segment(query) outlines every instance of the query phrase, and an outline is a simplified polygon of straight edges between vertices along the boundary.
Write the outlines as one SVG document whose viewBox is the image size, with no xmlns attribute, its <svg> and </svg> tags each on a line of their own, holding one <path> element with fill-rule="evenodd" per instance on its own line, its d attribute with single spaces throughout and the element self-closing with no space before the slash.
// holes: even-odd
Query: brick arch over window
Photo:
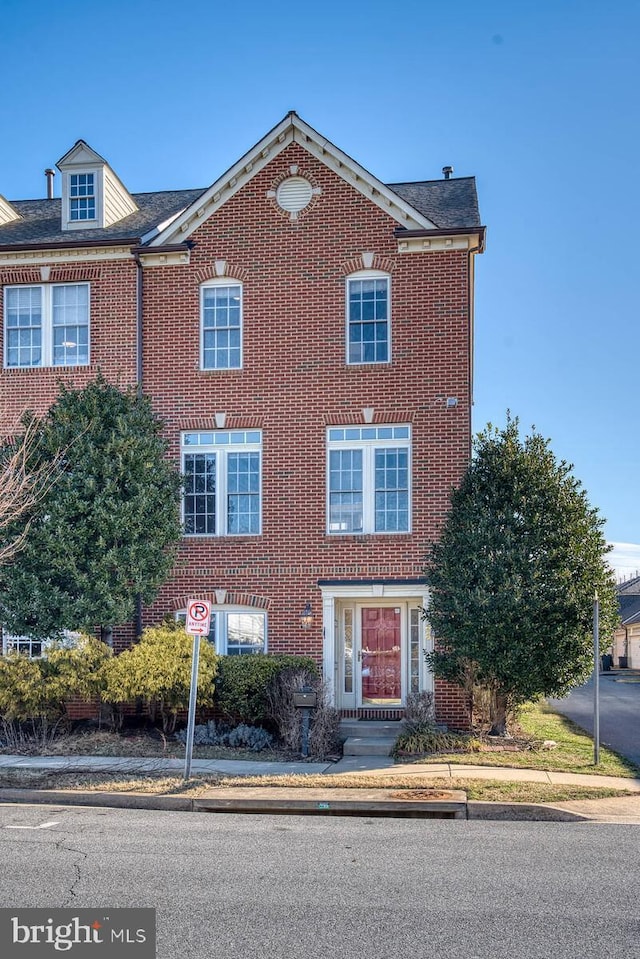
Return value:
<svg viewBox="0 0 640 959">
<path fill-rule="evenodd" d="M 268 598 L 253 594 L 231 590 L 223 591 L 225 594 L 223 603 L 218 603 L 216 593 L 220 594 L 221 590 L 208 590 L 203 592 L 199 592 L 197 598 L 207 600 L 212 603 L 212 607 L 225 606 L 231 606 L 269 610 L 271 602 Z M 174 600 L 172 604 L 172 612 L 178 612 L 187 609 L 189 604 L 194 598 L 193 593 Z"/>
<path fill-rule="evenodd" d="M 211 265 L 201 268 L 195 272 L 195 276 L 199 285 L 216 280 L 223 280 L 236 281 L 242 283 L 247 281 L 249 277 L 249 271 L 244 267 L 222 258 L 215 260 Z"/>
<path fill-rule="evenodd" d="M 384 256 L 374 253 L 372 257 L 363 253 L 343 262 L 340 268 L 341 273 L 346 277 L 352 274 L 368 269 L 379 271 L 391 274 L 395 267 L 395 261 L 389 257 Z"/>
</svg>

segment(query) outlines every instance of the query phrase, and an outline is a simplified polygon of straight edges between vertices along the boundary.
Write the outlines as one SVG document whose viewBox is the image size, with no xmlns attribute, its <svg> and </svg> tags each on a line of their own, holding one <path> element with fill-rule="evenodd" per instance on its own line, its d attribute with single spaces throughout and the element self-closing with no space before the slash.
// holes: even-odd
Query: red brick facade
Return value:
<svg viewBox="0 0 640 959">
<path fill-rule="evenodd" d="M 226 413 L 224 430 L 260 430 L 262 438 L 261 535 L 184 537 L 173 576 L 144 615 L 146 625 L 185 608 L 188 598 L 209 598 L 218 608 L 266 611 L 268 652 L 311 654 L 323 665 L 339 706 L 353 714 L 368 709 L 358 697 L 359 667 L 345 696 L 344 657 L 358 657 L 359 617 L 362 606 L 402 606 L 402 693 L 392 701 L 368 704 L 373 714 L 400 708 L 411 685 L 432 686 L 422 663 L 411 678 L 409 635 L 414 610 L 426 600 L 423 572 L 425 554 L 447 513 L 449 490 L 458 482 L 470 455 L 472 250 L 459 247 L 401 251 L 398 235 L 399 222 L 299 144 L 293 141 L 189 234 L 190 255 L 179 262 L 142 261 L 142 387 L 165 422 L 171 456 L 179 463 L 182 431 L 215 431 L 214 414 Z M 59 379 L 81 387 L 100 369 L 106 378 L 126 387 L 136 382 L 138 283 L 135 251 L 119 259 L 83 260 L 76 250 L 71 264 L 53 263 L 48 282 L 91 282 L 91 367 L 3 369 L 0 379 L 0 402 L 9 420 L 29 407 L 43 412 L 55 397 Z M 327 427 L 364 426 L 364 409 L 373 409 L 373 425 L 409 425 L 411 432 L 411 532 L 347 535 L 327 532 Z M 351 365 L 346 362 L 346 277 L 363 269 L 363 252 L 374 254 L 366 261 L 390 277 L 391 362 Z M 242 369 L 200 369 L 200 285 L 221 275 L 243 286 Z M 312 203 L 295 220 L 279 208 L 272 194 L 293 167 L 316 189 Z M 41 283 L 40 264 L 46 263 L 46 251 L 38 251 L 37 265 L 0 263 L 0 285 Z M 458 691 L 436 684 L 438 719 L 460 727 L 467 721 Z M 298 616 L 308 602 L 313 616 L 311 628 L 301 628 Z M 133 633 L 128 629 L 116 631 L 116 646 L 127 645 Z M 429 642 L 420 621 L 419 656 Z"/>
</svg>

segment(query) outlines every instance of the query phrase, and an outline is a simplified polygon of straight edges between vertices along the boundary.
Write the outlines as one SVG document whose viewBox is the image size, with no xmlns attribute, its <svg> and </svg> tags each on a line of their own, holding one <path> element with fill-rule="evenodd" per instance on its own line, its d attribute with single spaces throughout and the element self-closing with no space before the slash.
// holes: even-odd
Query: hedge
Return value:
<svg viewBox="0 0 640 959">
<path fill-rule="evenodd" d="M 319 671 L 313 658 L 293 655 L 257 655 L 242 655 L 220 656 L 218 662 L 218 672 L 215 682 L 215 700 L 217 711 L 226 719 L 257 726 L 274 726 L 269 714 L 265 692 L 267 686 L 274 677 L 283 671 L 291 668 L 308 670 L 318 677 Z"/>
</svg>

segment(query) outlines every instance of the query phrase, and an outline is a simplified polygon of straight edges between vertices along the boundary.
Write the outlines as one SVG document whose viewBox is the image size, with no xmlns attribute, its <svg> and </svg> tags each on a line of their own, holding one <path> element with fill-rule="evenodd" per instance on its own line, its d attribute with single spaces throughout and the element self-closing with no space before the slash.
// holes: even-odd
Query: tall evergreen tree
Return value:
<svg viewBox="0 0 640 959">
<path fill-rule="evenodd" d="M 54 463 L 55 475 L 42 496 L 27 513 L 0 533 L 8 542 L 28 524 L 22 548 L 11 564 L 0 569 L 0 619 L 9 632 L 41 638 L 56 636 L 64 629 L 87 630 L 130 622 L 133 618 L 137 596 L 150 603 L 170 572 L 181 531 L 179 519 L 180 473 L 166 460 L 166 445 L 161 436 L 162 424 L 154 414 L 148 401 L 132 390 L 124 392 L 99 377 L 82 390 L 61 387 L 58 398 L 39 423 L 27 415 L 24 428 L 35 433 L 26 465 L 27 472 L 36 472 Z"/>
<path fill-rule="evenodd" d="M 509 420 L 503 431 L 490 426 L 476 437 L 475 454 L 458 489 L 452 493 L 451 507 L 439 542 L 433 548 L 426 568 L 432 594 L 427 616 L 437 638 L 436 651 L 428 657 L 436 674 L 464 686 L 471 681 L 490 691 L 493 734 L 504 734 L 510 710 L 541 695 L 560 696 L 586 679 L 593 665 L 591 636 L 594 594 L 599 593 L 603 633 L 613 628 L 617 614 L 613 578 L 605 559 L 608 548 L 602 532 L 604 521 L 589 504 L 585 492 L 568 463 L 556 460 L 548 441 L 535 431 L 522 442 L 517 420 Z"/>
</svg>

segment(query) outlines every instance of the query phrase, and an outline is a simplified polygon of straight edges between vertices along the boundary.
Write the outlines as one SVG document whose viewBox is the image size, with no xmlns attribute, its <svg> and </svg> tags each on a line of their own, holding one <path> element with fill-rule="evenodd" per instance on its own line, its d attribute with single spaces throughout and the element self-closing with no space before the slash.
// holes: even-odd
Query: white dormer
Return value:
<svg viewBox="0 0 640 959">
<path fill-rule="evenodd" d="M 20 216 L 7 200 L 0 194 L 0 226 L 21 218 Z"/>
<path fill-rule="evenodd" d="M 57 166 L 62 175 L 62 228 L 69 230 L 100 228 L 114 224 L 139 209 L 132 197 L 105 160 L 88 146 L 83 140 L 78 140 L 72 149 L 58 161 Z"/>
</svg>

